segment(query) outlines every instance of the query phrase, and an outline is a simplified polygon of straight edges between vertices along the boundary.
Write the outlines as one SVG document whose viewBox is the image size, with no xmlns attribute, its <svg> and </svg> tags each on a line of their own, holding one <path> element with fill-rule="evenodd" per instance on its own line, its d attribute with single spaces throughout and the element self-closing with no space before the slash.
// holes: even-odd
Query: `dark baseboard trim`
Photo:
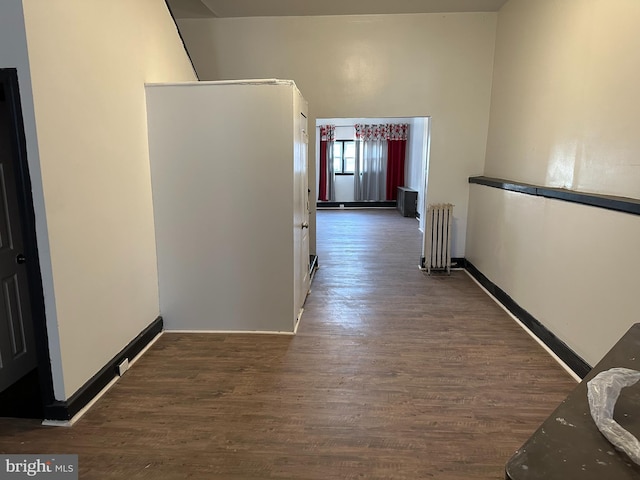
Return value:
<svg viewBox="0 0 640 480">
<path fill-rule="evenodd" d="M 466 266 L 466 259 L 463 257 L 452 257 L 451 260 L 451 268 L 465 268 Z M 425 257 L 421 257 L 420 264 L 420 268 L 426 268 L 426 259 Z"/>
<path fill-rule="evenodd" d="M 314 272 L 318 267 L 319 266 L 318 261 L 318 256 L 316 255 L 311 254 L 310 256 L 309 269 L 310 273 Z"/>
<path fill-rule="evenodd" d="M 615 211 L 637 215 L 640 215 L 640 199 L 575 191 L 565 189 L 540 186 L 501 179 L 481 176 L 469 177 L 469 183 L 482 185 L 526 194 L 576 203 L 584 205 L 597 207 Z"/>
<path fill-rule="evenodd" d="M 317 202 L 316 207 L 318 209 L 329 208 L 333 209 L 337 208 L 341 208 L 342 205 L 344 209 L 351 208 L 396 208 L 397 204 L 398 203 L 394 200 L 390 201 L 368 201 L 346 202 Z"/>
<path fill-rule="evenodd" d="M 44 406 L 44 419 L 49 420 L 68 421 L 90 402 L 100 391 L 108 385 L 117 374 L 117 366 L 126 358 L 131 360 L 143 350 L 163 329 L 163 319 L 159 316 L 97 373 L 66 401 L 56 401 Z"/>
<path fill-rule="evenodd" d="M 315 277 L 315 275 L 319 267 L 318 260 L 318 256 L 316 255 L 311 254 L 310 257 L 310 271 L 309 269 L 310 278 L 309 285 L 311 286 Z"/>
<path fill-rule="evenodd" d="M 517 318 L 537 337 L 546 345 L 570 368 L 582 379 L 588 374 L 592 367 L 579 356 L 534 317 L 517 303 L 504 291 L 490 280 L 469 261 L 465 259 L 466 270 L 503 305 Z"/>
<path fill-rule="evenodd" d="M 452 268 L 466 268 L 466 259 L 463 257 L 452 257 L 451 259 L 452 265 L 451 269 Z"/>
</svg>

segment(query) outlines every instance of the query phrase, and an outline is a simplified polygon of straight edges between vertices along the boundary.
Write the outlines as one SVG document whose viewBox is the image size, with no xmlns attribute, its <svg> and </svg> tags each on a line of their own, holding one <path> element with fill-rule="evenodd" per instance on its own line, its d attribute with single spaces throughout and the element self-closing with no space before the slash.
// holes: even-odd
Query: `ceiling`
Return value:
<svg viewBox="0 0 640 480">
<path fill-rule="evenodd" d="M 508 0 L 321 0 L 167 0 L 170 6 L 175 18 L 215 18 L 238 17 L 275 16 L 351 15 L 370 14 L 450 13 L 467 12 L 497 12 Z"/>
</svg>

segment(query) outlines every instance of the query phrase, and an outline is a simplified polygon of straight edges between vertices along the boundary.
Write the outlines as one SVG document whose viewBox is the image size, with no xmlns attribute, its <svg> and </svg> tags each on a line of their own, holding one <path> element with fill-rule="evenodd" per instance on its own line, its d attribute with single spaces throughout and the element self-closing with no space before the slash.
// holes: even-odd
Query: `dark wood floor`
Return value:
<svg viewBox="0 0 640 480">
<path fill-rule="evenodd" d="M 167 334 L 72 428 L 43 427 L 31 420 L 0 419 L 0 453 L 78 453 L 82 479 L 414 479 L 502 479 L 506 461 L 575 386 L 575 382 L 461 271 L 429 277 L 419 271 L 420 238 L 416 222 L 391 210 L 318 211 L 318 253 L 321 267 L 314 281 L 297 336 Z"/>
</svg>

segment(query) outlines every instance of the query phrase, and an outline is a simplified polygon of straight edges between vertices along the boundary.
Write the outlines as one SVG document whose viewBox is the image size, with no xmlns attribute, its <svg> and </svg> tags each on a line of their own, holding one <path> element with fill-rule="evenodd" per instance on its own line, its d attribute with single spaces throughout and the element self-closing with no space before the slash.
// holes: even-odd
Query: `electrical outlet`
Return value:
<svg viewBox="0 0 640 480">
<path fill-rule="evenodd" d="M 125 358 L 117 367 L 119 376 L 122 376 L 129 368 L 129 362 L 128 358 Z"/>
</svg>

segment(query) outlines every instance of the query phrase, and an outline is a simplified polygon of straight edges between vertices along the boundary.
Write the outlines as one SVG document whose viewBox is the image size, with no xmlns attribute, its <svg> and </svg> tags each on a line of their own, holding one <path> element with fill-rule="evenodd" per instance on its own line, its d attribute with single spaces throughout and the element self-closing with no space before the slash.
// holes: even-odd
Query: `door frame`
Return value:
<svg viewBox="0 0 640 480">
<path fill-rule="evenodd" d="M 316 138 L 315 151 L 315 194 L 314 205 L 318 208 L 317 194 L 318 190 L 320 159 L 320 143 L 319 126 L 323 124 L 333 124 L 337 127 L 342 127 L 351 126 L 356 123 L 373 123 L 396 122 L 401 121 L 406 122 L 417 119 L 422 119 L 424 122 L 424 126 L 422 151 L 420 159 L 420 177 L 419 186 L 417 189 L 420 202 L 417 206 L 417 210 L 420 215 L 418 226 L 422 238 L 419 256 L 419 266 L 422 267 L 424 260 L 426 240 L 424 224 L 428 203 L 427 197 L 429 178 L 431 143 L 432 115 L 423 115 L 391 116 L 351 117 L 323 117 L 315 119 Z M 358 202 L 344 202 L 338 201 L 332 203 L 339 204 L 345 204 L 350 203 L 357 204 L 358 208 L 363 208 Z M 408 135 L 415 135 L 412 129 Z M 382 206 L 388 209 L 388 204 Z M 413 142 L 413 138 L 409 141 Z"/>
<path fill-rule="evenodd" d="M 36 219 L 31 192 L 32 188 L 29 169 L 17 68 L 0 68 L 0 81 L 4 86 L 7 104 L 11 115 L 11 123 L 14 127 L 11 133 L 15 165 L 18 206 L 24 242 L 24 253 L 27 259 L 26 268 L 34 335 L 36 348 L 37 366 L 43 413 L 45 406 L 55 402 L 45 311 L 44 295 L 37 242 L 36 227 Z"/>
</svg>

